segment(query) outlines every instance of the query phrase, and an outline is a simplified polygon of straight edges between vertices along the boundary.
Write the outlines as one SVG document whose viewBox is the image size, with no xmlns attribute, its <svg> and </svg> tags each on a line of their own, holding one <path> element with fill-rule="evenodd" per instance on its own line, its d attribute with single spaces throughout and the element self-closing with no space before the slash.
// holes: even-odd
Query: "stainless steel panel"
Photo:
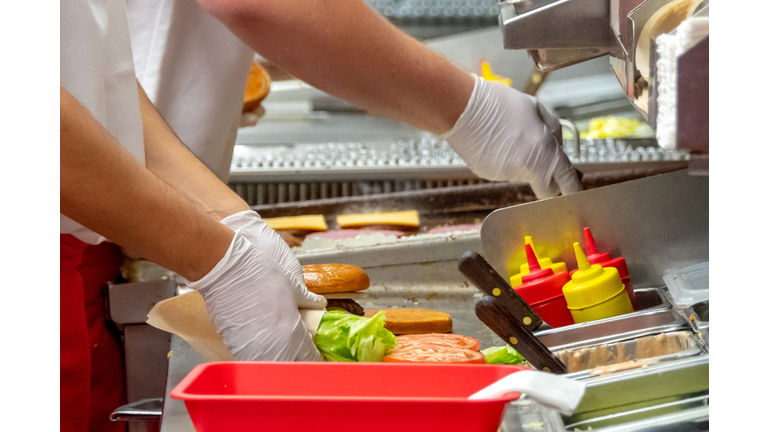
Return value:
<svg viewBox="0 0 768 432">
<path fill-rule="evenodd" d="M 198 365 L 206 362 L 205 358 L 196 351 L 181 338 L 175 335 L 171 336 L 171 351 L 168 360 L 168 371 L 164 394 L 161 425 L 160 432 L 194 432 L 195 430 L 188 412 L 183 401 L 174 399 L 170 397 L 170 393 L 193 368 Z"/>
<path fill-rule="evenodd" d="M 517 8 L 517 3 L 501 8 L 501 17 L 505 49 L 575 48 L 611 48 L 615 43 L 609 24 L 609 4 L 604 0 L 562 0 L 558 1 L 545 0 L 524 2 Z M 510 10 L 515 8 L 515 14 Z"/>
<path fill-rule="evenodd" d="M 170 334 L 145 324 L 125 325 L 124 330 L 124 338 L 126 373 L 126 380 L 127 402 L 133 402 L 148 398 L 158 398 L 163 396 L 167 369 L 167 359 L 170 343 Z"/>
<path fill-rule="evenodd" d="M 122 284 L 109 284 L 109 307 L 110 317 L 117 325 L 130 324 L 138 324 L 145 323 L 149 312 L 155 304 L 174 295 L 177 283 L 171 279 L 143 282 Z M 157 274 L 162 272 L 145 272 L 152 274 Z M 147 267 L 160 267 L 155 265 Z"/>
<path fill-rule="evenodd" d="M 709 178 L 691 176 L 685 171 L 678 171 L 568 195 L 519 205 L 498 210 L 490 214 L 483 223 L 481 236 L 485 257 L 503 277 L 507 277 L 522 264 L 523 256 L 520 252 L 524 236 L 531 235 L 539 249 L 547 251 L 546 255 L 556 261 L 563 261 L 572 269 L 576 267 L 572 243 L 582 241 L 582 227 L 590 227 L 596 239 L 600 250 L 626 259 L 634 286 L 638 288 L 664 285 L 662 276 L 671 270 L 709 260 L 709 201 Z"/>
</svg>

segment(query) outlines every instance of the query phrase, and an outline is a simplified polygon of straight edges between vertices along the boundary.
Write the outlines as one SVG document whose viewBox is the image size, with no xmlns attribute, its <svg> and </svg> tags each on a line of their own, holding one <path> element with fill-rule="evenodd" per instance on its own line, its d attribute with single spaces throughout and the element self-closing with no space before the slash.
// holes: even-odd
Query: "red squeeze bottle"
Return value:
<svg viewBox="0 0 768 432">
<path fill-rule="evenodd" d="M 612 258 L 610 253 L 600 253 L 597 249 L 589 227 L 583 229 L 585 240 L 587 259 L 591 265 L 599 264 L 603 267 L 611 267 L 616 268 L 618 272 L 634 310 L 637 310 L 636 299 L 626 263 L 625 259 L 621 257 Z"/>
<path fill-rule="evenodd" d="M 514 289 L 533 309 L 545 322 L 554 328 L 575 324 L 563 294 L 562 288 L 570 279 L 570 275 L 566 272 L 555 273 L 551 268 L 541 268 L 530 244 L 525 244 L 526 254 L 530 272 L 522 277 L 522 284 Z"/>
</svg>

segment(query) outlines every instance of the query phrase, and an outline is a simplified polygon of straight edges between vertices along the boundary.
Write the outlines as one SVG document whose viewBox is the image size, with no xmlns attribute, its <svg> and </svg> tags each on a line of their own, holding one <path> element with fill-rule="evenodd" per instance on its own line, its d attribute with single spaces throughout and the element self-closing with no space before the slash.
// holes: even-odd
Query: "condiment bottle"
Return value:
<svg viewBox="0 0 768 432">
<path fill-rule="evenodd" d="M 630 278 L 626 262 L 623 257 L 612 258 L 610 253 L 600 253 L 597 249 L 593 237 L 589 228 L 585 227 L 583 230 L 584 233 L 587 259 L 591 265 L 599 264 L 604 267 L 609 267 L 616 268 L 631 302 L 634 310 L 637 310 L 636 298 Z M 576 270 L 571 272 L 572 275 Z"/>
<path fill-rule="evenodd" d="M 538 258 L 535 251 L 535 247 L 532 241 L 532 236 L 525 236 L 525 244 L 530 245 L 534 252 L 534 255 L 540 267 L 544 269 L 551 268 L 555 273 L 562 272 L 568 272 L 565 262 L 559 262 L 553 263 L 550 258 Z M 520 286 L 522 283 L 522 277 L 530 272 L 528 263 L 524 263 L 519 267 L 521 272 L 510 277 L 510 285 L 514 288 Z"/>
<path fill-rule="evenodd" d="M 603 268 L 600 264 L 591 265 L 587 259 L 578 242 L 573 244 L 579 269 L 572 274 L 572 279 L 563 288 L 563 293 L 575 323 L 579 323 L 607 318 L 633 312 L 632 305 L 619 275 L 618 270 L 612 267 Z"/>
<path fill-rule="evenodd" d="M 522 284 L 514 289 L 533 309 L 546 323 L 553 327 L 560 327 L 575 324 L 563 294 L 563 287 L 570 279 L 568 272 L 554 272 L 552 268 L 541 268 L 536 258 L 533 248 L 529 243 L 525 247 L 530 272 L 522 277 Z"/>
</svg>

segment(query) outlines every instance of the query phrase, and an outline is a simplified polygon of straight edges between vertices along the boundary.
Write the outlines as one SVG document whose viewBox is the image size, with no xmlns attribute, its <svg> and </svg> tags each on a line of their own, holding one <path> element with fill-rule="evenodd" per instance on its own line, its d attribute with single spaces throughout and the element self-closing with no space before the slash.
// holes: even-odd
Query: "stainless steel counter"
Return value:
<svg viewBox="0 0 768 432">
<path fill-rule="evenodd" d="M 206 362 L 205 358 L 196 351 L 180 337 L 172 334 L 171 343 L 171 352 L 168 363 L 168 372 L 163 404 L 163 413 L 160 432 L 194 432 L 195 430 L 189 415 L 183 401 L 170 398 L 170 392 L 195 366 Z"/>
<path fill-rule="evenodd" d="M 474 306 L 481 293 L 466 281 L 457 269 L 455 258 L 441 261 L 406 263 L 369 266 L 365 268 L 373 284 L 366 292 L 367 298 L 357 300 L 367 310 L 371 309 L 397 307 L 423 308 L 442 311 L 450 314 L 453 321 L 453 333 L 474 337 L 480 341 L 482 349 L 503 344 L 502 340 L 475 317 Z M 206 362 L 204 358 L 190 347 L 183 339 L 173 335 L 171 345 L 161 428 L 161 432 L 193 432 L 194 428 L 183 402 L 170 398 L 170 392 L 196 365 Z M 526 399 L 508 405 L 504 420 L 505 430 L 547 432 L 560 430 L 555 427 L 549 428 L 550 423 L 560 421 L 558 416 Z M 523 427 L 523 425 L 538 425 L 532 429 Z"/>
<path fill-rule="evenodd" d="M 474 306 L 481 293 L 466 281 L 457 269 L 455 258 L 440 261 L 369 265 L 365 268 L 372 282 L 371 287 L 366 292 L 367 298 L 357 300 L 366 310 L 395 307 L 420 308 L 444 311 L 452 316 L 454 333 L 470 336 L 479 340 L 483 349 L 504 344 L 502 340 L 475 317 Z M 183 402 L 170 398 L 170 391 L 197 365 L 203 363 L 205 359 L 180 338 L 173 335 L 171 342 L 171 354 L 168 361 L 168 376 L 166 384 L 161 432 L 193 432 L 194 428 Z M 521 431 L 554 432 L 563 430 L 562 419 L 558 414 L 525 398 L 508 405 L 502 424 L 502 431 Z M 666 311 L 669 306 L 660 298 L 655 301 L 644 301 L 647 307 L 660 307 L 659 311 Z M 659 296 L 654 289 L 638 291 L 644 294 L 638 297 L 645 298 L 646 294 Z M 592 333 L 584 332 L 584 336 Z"/>
</svg>

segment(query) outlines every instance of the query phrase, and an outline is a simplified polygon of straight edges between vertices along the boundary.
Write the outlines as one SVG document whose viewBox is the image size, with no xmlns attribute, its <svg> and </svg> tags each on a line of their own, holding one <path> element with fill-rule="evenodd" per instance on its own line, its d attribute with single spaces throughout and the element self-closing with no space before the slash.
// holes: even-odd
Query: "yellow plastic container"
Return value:
<svg viewBox="0 0 768 432">
<path fill-rule="evenodd" d="M 563 288 L 563 293 L 575 323 L 579 323 L 607 318 L 633 312 L 632 306 L 617 269 L 610 267 L 603 268 L 599 265 L 590 265 L 578 242 L 573 245 L 579 269 L 573 274 L 570 280 Z"/>
<path fill-rule="evenodd" d="M 554 273 L 563 272 L 568 272 L 565 262 L 559 262 L 553 263 L 550 258 L 539 258 L 536 253 L 534 244 L 533 244 L 531 236 L 525 236 L 525 244 L 529 244 L 533 250 L 539 264 L 542 269 L 551 268 Z M 520 273 L 514 275 L 510 277 L 510 284 L 513 288 L 522 285 L 522 276 L 531 273 L 527 262 L 524 264 L 520 265 Z"/>
</svg>

